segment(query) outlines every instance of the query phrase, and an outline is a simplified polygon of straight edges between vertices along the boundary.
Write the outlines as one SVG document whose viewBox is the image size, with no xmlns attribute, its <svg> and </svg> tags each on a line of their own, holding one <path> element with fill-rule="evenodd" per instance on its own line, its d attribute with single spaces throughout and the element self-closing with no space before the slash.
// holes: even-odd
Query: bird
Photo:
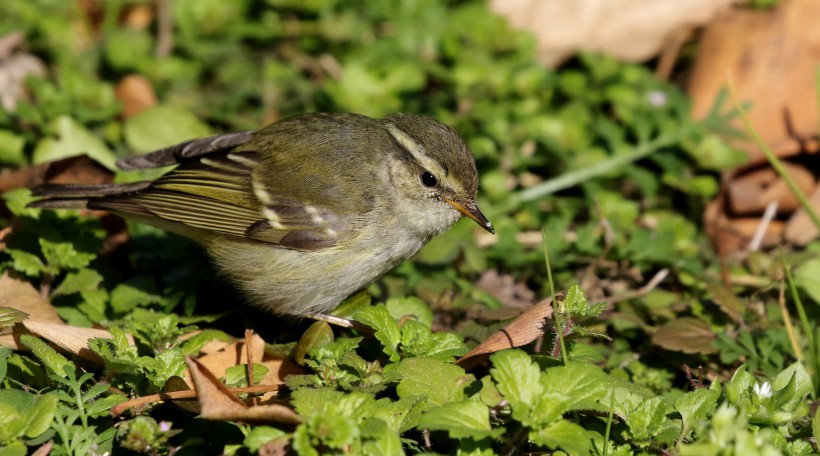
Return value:
<svg viewBox="0 0 820 456">
<path fill-rule="evenodd" d="M 218 269 L 244 293 L 250 303 L 282 316 L 323 318 L 347 298 L 419 251 L 429 240 L 465 216 L 493 234 L 493 226 L 477 206 L 478 172 L 470 149 L 454 129 L 428 116 L 396 113 L 379 119 L 351 113 L 311 113 L 289 117 L 255 131 L 234 132 L 192 140 L 146 154 L 123 159 L 116 163 L 121 170 L 137 170 L 175 165 L 171 170 L 155 180 L 120 184 L 46 184 L 32 190 L 40 198 L 29 205 L 44 209 L 99 209 L 194 239 L 203 245 Z"/>
</svg>

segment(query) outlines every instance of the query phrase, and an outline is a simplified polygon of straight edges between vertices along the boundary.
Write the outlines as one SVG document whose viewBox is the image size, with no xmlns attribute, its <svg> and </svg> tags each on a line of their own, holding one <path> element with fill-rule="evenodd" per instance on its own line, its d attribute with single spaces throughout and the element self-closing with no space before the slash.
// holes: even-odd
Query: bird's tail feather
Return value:
<svg viewBox="0 0 820 456">
<path fill-rule="evenodd" d="M 45 209 L 82 209 L 88 207 L 88 203 L 97 198 L 125 194 L 142 190 L 149 186 L 151 182 L 138 182 L 130 184 L 48 184 L 39 186 L 32 189 L 32 194 L 43 198 L 28 205 L 29 207 Z"/>
</svg>

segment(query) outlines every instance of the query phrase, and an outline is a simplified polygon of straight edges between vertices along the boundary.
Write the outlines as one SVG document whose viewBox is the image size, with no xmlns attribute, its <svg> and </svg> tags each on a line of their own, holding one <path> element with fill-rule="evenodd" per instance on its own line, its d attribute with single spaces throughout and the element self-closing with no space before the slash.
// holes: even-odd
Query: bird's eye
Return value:
<svg viewBox="0 0 820 456">
<path fill-rule="evenodd" d="M 427 187 L 435 187 L 437 184 L 437 180 L 433 174 L 427 171 L 424 171 L 421 175 L 421 180 L 423 184 Z"/>
</svg>

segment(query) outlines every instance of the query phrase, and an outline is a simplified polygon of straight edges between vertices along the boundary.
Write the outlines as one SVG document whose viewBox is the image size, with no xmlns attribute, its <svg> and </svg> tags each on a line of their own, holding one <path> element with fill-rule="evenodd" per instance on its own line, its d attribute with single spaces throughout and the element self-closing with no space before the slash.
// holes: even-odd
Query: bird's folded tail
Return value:
<svg viewBox="0 0 820 456">
<path fill-rule="evenodd" d="M 150 186 L 152 182 L 139 182 L 128 184 L 48 184 L 39 186 L 32 189 L 32 195 L 43 197 L 43 199 L 29 203 L 28 207 L 47 209 L 80 209 L 87 208 L 90 201 L 107 196 L 117 196 L 142 190 Z"/>
</svg>

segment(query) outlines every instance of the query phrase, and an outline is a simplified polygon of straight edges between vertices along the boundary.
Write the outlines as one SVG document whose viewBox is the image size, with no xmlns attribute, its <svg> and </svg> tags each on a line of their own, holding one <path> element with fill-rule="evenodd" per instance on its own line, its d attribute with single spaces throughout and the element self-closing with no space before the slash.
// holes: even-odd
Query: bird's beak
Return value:
<svg viewBox="0 0 820 456">
<path fill-rule="evenodd" d="M 445 197 L 443 199 L 461 213 L 473 220 L 483 228 L 492 234 L 494 234 L 494 228 L 490 222 L 482 213 L 474 201 L 464 202 L 458 201 Z"/>
</svg>

